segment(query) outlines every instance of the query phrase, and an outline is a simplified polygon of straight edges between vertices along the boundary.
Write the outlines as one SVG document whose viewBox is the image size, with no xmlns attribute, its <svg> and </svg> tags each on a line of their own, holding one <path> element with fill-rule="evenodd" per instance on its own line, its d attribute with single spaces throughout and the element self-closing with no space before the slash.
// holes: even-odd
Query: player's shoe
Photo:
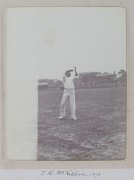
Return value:
<svg viewBox="0 0 134 180">
<path fill-rule="evenodd" d="M 73 120 L 77 120 L 77 118 L 75 117 L 73 118 L 71 119 Z"/>
<path fill-rule="evenodd" d="M 58 119 L 65 119 L 65 116 L 59 116 Z"/>
</svg>

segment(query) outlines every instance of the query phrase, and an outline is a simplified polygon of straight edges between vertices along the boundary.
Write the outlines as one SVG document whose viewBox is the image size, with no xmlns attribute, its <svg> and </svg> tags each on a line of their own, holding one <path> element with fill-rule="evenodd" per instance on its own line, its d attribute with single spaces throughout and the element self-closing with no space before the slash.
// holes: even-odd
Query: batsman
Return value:
<svg viewBox="0 0 134 180">
<path fill-rule="evenodd" d="M 60 109 L 60 114 L 59 119 L 64 119 L 66 116 L 66 101 L 69 97 L 70 102 L 71 114 L 71 119 L 73 120 L 77 120 L 75 112 L 76 108 L 75 95 L 75 91 L 74 80 L 80 76 L 78 74 L 75 66 L 74 69 L 71 69 L 66 71 L 64 76 L 63 78 L 64 90 L 62 99 Z"/>
</svg>

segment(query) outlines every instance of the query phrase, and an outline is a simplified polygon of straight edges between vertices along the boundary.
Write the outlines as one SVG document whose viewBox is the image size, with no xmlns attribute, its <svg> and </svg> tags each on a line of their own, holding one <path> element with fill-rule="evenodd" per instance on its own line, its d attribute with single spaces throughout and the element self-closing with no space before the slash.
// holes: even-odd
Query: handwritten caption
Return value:
<svg viewBox="0 0 134 180">
<path fill-rule="evenodd" d="M 40 175 L 43 176 L 65 176 L 76 177 L 80 176 L 78 177 L 91 177 L 96 178 L 101 176 L 101 172 L 95 172 L 89 171 L 85 170 L 87 171 L 81 170 L 42 170 Z"/>
</svg>

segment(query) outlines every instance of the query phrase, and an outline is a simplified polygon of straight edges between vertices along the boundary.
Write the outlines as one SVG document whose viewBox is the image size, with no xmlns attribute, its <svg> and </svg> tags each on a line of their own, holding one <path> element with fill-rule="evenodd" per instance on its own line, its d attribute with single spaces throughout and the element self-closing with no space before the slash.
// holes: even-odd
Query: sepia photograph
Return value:
<svg viewBox="0 0 134 180">
<path fill-rule="evenodd" d="M 6 23 L 7 27 L 6 34 L 6 59 L 7 71 L 6 69 L 7 85 L 7 155 L 9 159 L 35 159 L 39 161 L 106 161 L 125 160 L 126 156 L 127 98 L 127 82 L 126 59 L 126 12 L 124 8 L 118 7 L 65 7 L 43 8 L 12 8 L 8 10 Z"/>
</svg>

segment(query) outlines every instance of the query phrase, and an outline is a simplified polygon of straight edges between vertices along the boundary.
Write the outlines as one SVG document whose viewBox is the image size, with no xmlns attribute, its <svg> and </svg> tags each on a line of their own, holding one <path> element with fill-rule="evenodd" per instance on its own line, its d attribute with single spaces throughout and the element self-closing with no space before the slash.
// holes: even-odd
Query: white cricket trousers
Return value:
<svg viewBox="0 0 134 180">
<path fill-rule="evenodd" d="M 60 115 L 65 117 L 66 115 L 66 101 L 68 98 L 69 96 L 70 102 L 71 112 L 71 116 L 72 118 L 76 118 L 75 113 L 76 106 L 75 99 L 75 90 L 73 89 L 65 89 L 63 95 L 61 103 L 60 111 Z"/>
</svg>

